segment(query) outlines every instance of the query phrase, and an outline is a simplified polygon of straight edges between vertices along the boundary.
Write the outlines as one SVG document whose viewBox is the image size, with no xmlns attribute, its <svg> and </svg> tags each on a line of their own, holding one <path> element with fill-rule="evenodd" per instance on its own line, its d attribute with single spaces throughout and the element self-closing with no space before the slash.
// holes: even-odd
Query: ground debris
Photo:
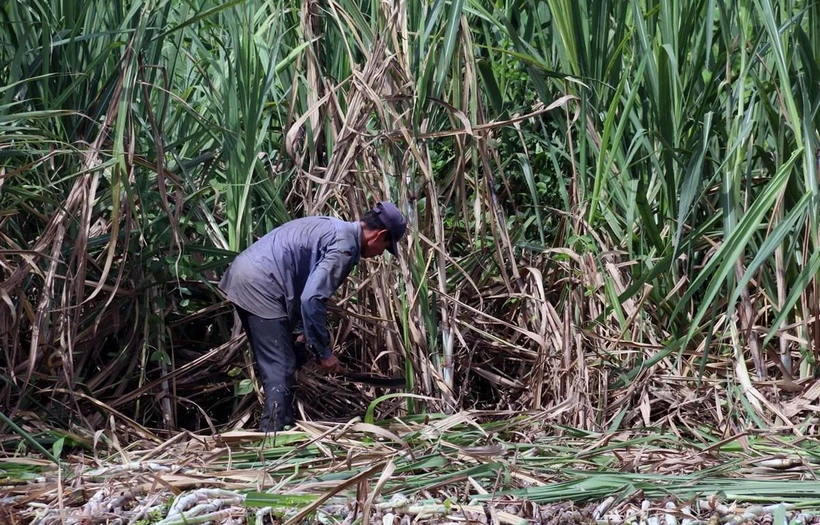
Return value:
<svg viewBox="0 0 820 525">
<path fill-rule="evenodd" d="M 347 423 L 301 421 L 297 429 L 272 435 L 241 431 L 210 436 L 172 437 L 165 443 L 134 441 L 126 451 L 117 449 L 66 455 L 61 467 L 43 459 L 17 456 L 15 452 L 0 458 L 0 523 L 127 523 L 175 525 L 185 523 L 283 523 L 294 518 L 330 525 L 359 523 L 366 508 L 370 524 L 391 525 L 444 523 L 578 525 L 736 525 L 758 523 L 809 525 L 820 521 L 805 510 L 820 510 L 816 496 L 820 491 L 820 482 L 811 476 L 809 460 L 801 469 L 772 469 L 774 457 L 816 457 L 820 450 L 812 440 L 794 441 L 787 452 L 776 452 L 785 437 L 748 436 L 744 448 L 714 436 L 708 442 L 725 444 L 704 451 L 701 441 L 649 431 L 586 435 L 559 429 L 547 434 L 543 422 L 533 423 L 535 417 L 464 412 L 425 420 L 386 422 L 378 425 L 354 419 Z"/>
<path fill-rule="evenodd" d="M 538 518 L 535 522 L 544 525 L 580 525 L 595 524 L 596 520 L 593 518 L 594 506 L 592 505 L 580 508 L 571 503 L 561 503 L 555 504 L 545 505 L 539 508 Z"/>
<path fill-rule="evenodd" d="M 398 498 L 394 496 L 388 499 L 380 497 L 372 507 L 369 522 L 376 525 L 424 525 L 462 523 L 493 525 L 741 525 L 749 524 L 805 525 L 820 524 L 820 516 L 783 505 L 745 506 L 724 503 L 715 497 L 685 503 L 669 498 L 663 501 L 628 500 L 617 503 L 613 498 L 584 505 L 566 502 L 539 505 L 526 501 L 459 501 Z M 164 525 L 181 525 L 197 523 L 232 524 L 282 524 L 294 517 L 300 508 L 248 508 L 244 506 L 245 496 L 238 492 L 216 489 L 202 488 L 175 495 L 167 489 L 151 494 L 126 493 L 109 489 L 100 489 L 83 504 L 73 508 L 8 498 L 4 499 L 4 522 L 13 523 L 27 522 L 36 525 L 102 523 L 134 523 Z M 320 523 L 324 525 L 350 525 L 361 519 L 361 508 L 356 501 L 337 497 L 320 506 L 303 523 Z M 778 514 L 785 519 L 781 523 L 776 520 Z"/>
</svg>

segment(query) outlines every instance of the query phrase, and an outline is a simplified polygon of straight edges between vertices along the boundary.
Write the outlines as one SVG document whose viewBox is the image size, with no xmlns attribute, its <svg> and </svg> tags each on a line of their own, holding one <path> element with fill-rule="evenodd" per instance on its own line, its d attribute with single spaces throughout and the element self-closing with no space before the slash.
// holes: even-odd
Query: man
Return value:
<svg viewBox="0 0 820 525">
<path fill-rule="evenodd" d="M 397 244 L 406 233 L 406 220 L 396 206 L 388 202 L 379 202 L 361 221 L 346 222 L 330 217 L 309 217 L 293 220 L 274 229 L 237 256 L 223 277 L 219 286 L 235 306 L 255 356 L 265 395 L 265 406 L 260 430 L 264 432 L 278 431 L 294 422 L 291 391 L 295 371 L 307 361 L 306 348 L 315 353 L 322 368 L 329 373 L 341 372 L 340 363 L 331 351 L 326 323 L 327 314 L 326 301 L 341 285 L 361 257 L 369 258 L 381 255 L 386 250 L 397 256 Z"/>
</svg>

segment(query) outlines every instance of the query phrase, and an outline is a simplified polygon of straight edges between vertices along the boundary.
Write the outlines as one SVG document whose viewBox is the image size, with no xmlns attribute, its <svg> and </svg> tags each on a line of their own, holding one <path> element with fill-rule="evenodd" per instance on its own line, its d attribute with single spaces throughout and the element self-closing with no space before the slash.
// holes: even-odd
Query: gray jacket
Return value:
<svg viewBox="0 0 820 525">
<path fill-rule="evenodd" d="M 330 217 L 307 217 L 288 222 L 271 231 L 237 256 L 219 284 L 231 302 L 259 317 L 269 319 L 288 318 L 295 332 L 302 326 L 308 346 L 321 358 L 330 357 L 331 351 L 326 323 L 327 316 L 326 301 L 340 287 L 360 258 L 361 226 L 359 222 L 346 222 Z"/>
</svg>

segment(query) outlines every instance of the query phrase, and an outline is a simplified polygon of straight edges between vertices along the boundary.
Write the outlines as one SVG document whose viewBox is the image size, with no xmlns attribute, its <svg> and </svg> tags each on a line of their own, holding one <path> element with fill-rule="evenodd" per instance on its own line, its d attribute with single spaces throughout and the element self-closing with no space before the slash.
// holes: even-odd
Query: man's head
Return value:
<svg viewBox="0 0 820 525">
<path fill-rule="evenodd" d="M 389 250 L 393 255 L 398 255 L 397 248 L 397 243 L 402 239 L 406 232 L 406 221 L 404 217 L 395 205 L 389 202 L 380 202 L 362 217 L 362 237 L 361 256 L 365 258 L 371 258 L 382 254 L 385 250 Z"/>
</svg>

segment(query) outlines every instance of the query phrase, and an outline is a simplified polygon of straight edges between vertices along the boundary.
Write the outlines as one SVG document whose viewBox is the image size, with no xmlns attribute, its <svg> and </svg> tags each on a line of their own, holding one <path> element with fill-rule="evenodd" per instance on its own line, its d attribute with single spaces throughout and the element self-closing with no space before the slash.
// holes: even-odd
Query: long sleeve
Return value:
<svg viewBox="0 0 820 525">
<path fill-rule="evenodd" d="M 301 307 L 302 319 L 306 341 L 309 347 L 315 351 L 319 358 L 324 359 L 330 357 L 331 353 L 328 330 L 326 325 L 327 313 L 326 301 L 341 285 L 347 277 L 357 260 L 351 251 L 337 248 L 332 248 L 319 260 L 309 276 L 301 296 Z"/>
</svg>

